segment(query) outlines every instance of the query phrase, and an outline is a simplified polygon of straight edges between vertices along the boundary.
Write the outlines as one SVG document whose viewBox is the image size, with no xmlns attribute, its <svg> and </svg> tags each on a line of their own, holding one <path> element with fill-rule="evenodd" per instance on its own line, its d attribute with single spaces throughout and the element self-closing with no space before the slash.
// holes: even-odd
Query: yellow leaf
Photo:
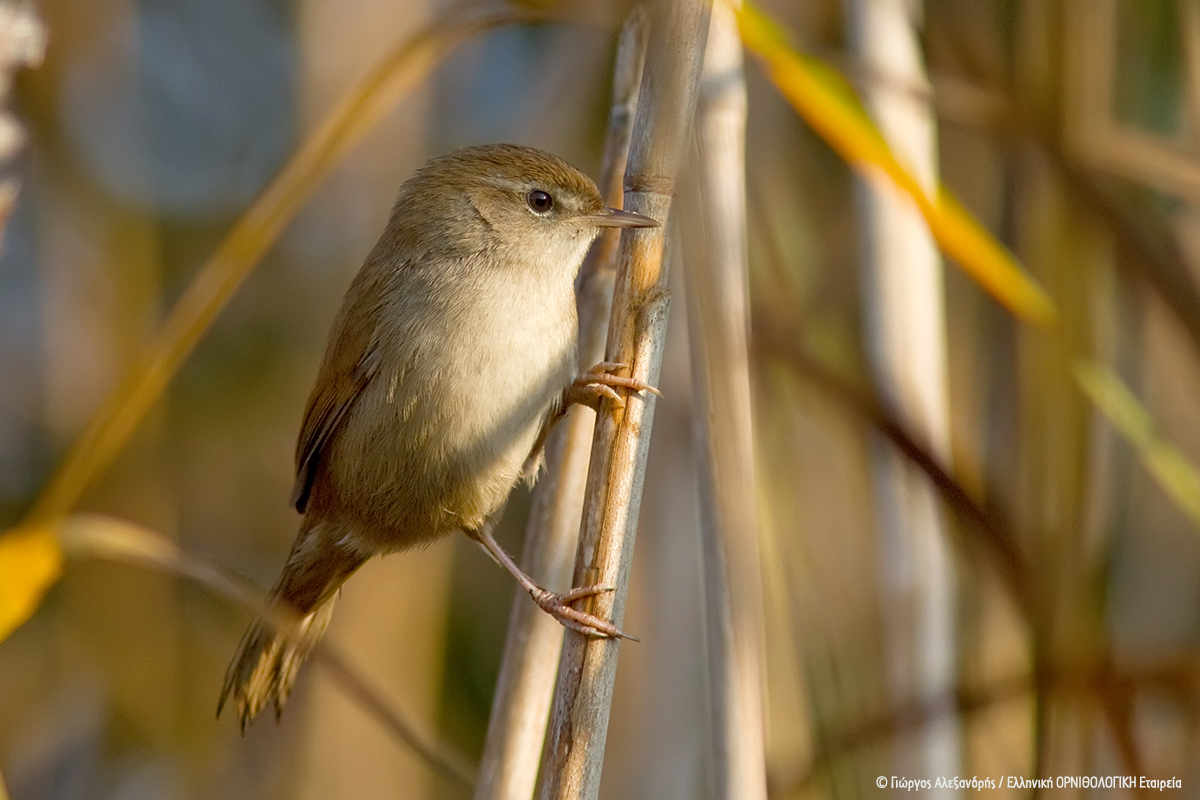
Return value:
<svg viewBox="0 0 1200 800">
<path fill-rule="evenodd" d="M 1086 396 L 1105 416 L 1113 426 L 1127 438 L 1136 450 L 1143 465 L 1167 495 L 1196 526 L 1200 528 L 1200 472 L 1175 446 L 1160 435 L 1150 413 L 1114 372 L 1106 367 L 1090 362 L 1079 362 L 1074 368 L 1075 378 Z"/>
<path fill-rule="evenodd" d="M 43 526 L 32 529 L 15 529 L 0 537 L 0 640 L 4 639 L 34 613 L 44 594 L 60 575 L 62 568 L 62 552 L 57 538 L 49 527 Z"/>
<path fill-rule="evenodd" d="M 763 61 L 770 79 L 810 127 L 853 168 L 870 178 L 884 177 L 915 202 L 940 248 L 999 302 L 1022 319 L 1045 324 L 1055 319 L 1055 307 L 1042 288 L 1022 270 L 1015 257 L 982 226 L 945 187 L 939 187 L 935 197 L 929 197 L 915 176 L 898 161 L 860 103 L 851 86 L 835 70 L 815 59 L 799 54 L 788 44 L 786 34 L 775 22 L 748 2 L 737 12 L 743 44 Z"/>
</svg>

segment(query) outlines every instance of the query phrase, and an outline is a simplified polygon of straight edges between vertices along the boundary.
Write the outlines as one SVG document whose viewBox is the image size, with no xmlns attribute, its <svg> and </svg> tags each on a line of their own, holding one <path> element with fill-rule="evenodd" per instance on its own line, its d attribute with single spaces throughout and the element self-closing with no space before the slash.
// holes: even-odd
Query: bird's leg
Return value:
<svg viewBox="0 0 1200 800">
<path fill-rule="evenodd" d="M 537 585 L 516 563 L 494 538 L 491 531 L 492 525 L 490 520 L 477 529 L 464 531 L 472 538 L 501 566 L 505 568 L 531 596 L 537 605 L 566 627 L 593 638 L 621 638 L 638 641 L 635 637 L 625 634 L 610 622 L 571 607 L 571 603 L 584 598 L 607 592 L 613 591 L 616 587 L 600 585 L 576 588 L 560 594 L 551 592 Z"/>
<path fill-rule="evenodd" d="M 625 399 L 615 390 L 619 388 L 640 392 L 649 392 L 661 397 L 661 391 L 641 381 L 615 374 L 615 370 L 628 369 L 628 365 L 614 362 L 600 362 L 578 377 L 564 390 L 563 409 L 574 403 L 588 406 L 598 410 L 601 399 L 606 397 L 613 400 L 619 407 L 624 407 Z"/>
<path fill-rule="evenodd" d="M 638 641 L 635 637 L 623 633 L 611 623 L 573 608 L 569 605 L 577 600 L 614 590 L 615 587 L 601 585 L 577 588 L 561 594 L 551 592 L 539 586 L 525 573 L 493 538 L 490 520 L 478 529 L 467 531 L 495 561 L 509 571 L 540 607 L 565 626 L 585 635 L 600 638 L 622 638 Z M 535 473 L 551 429 L 566 413 L 571 404 L 582 404 L 598 410 L 602 398 L 608 397 L 623 408 L 626 402 L 615 389 L 620 388 L 637 392 L 649 392 L 661 396 L 657 389 L 639 380 L 614 374 L 614 370 L 627 369 L 629 365 L 613 362 L 600 362 L 574 380 L 563 392 L 562 402 L 543 423 L 524 468 L 526 476 Z"/>
</svg>

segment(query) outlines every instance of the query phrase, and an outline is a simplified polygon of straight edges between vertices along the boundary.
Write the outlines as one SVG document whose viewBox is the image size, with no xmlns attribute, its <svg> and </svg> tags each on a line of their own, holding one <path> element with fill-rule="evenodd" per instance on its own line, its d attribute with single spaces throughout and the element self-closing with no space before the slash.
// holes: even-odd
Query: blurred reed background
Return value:
<svg viewBox="0 0 1200 800">
<path fill-rule="evenodd" d="M 944 349 L 943 434 L 918 421 L 873 361 L 881 322 L 869 289 L 870 227 L 855 174 L 796 114 L 753 61 L 748 61 L 747 192 L 752 391 L 765 624 L 763 676 L 768 788 L 771 797 L 877 797 L 876 776 L 936 777 L 935 763 L 966 777 L 1136 774 L 1181 778 L 1187 793 L 1200 792 L 1200 544 L 1195 512 L 1164 486 L 1151 443 L 1169 442 L 1200 464 L 1200 8 L 1191 0 L 926 0 L 912 3 L 916 54 L 927 80 L 896 79 L 863 53 L 851 21 L 871 0 L 772 1 L 761 7 L 794 32 L 797 48 L 840 69 L 862 94 L 899 92 L 933 112 L 936 172 L 1046 289 L 1059 311 L 1052 327 L 1019 322 L 951 264 L 944 269 L 944 330 L 927 347 Z M 17 168 L 22 184 L 0 255 L 0 530 L 17 525 L 73 440 L 150 339 L 166 312 L 254 197 L 354 84 L 409 35 L 452 7 L 437 0 L 50 0 L 37 6 L 49 38 L 44 65 L 19 75 L 13 105 L 29 136 Z M 338 163 L 216 321 L 82 509 L 130 519 L 267 586 L 280 567 L 298 522 L 288 505 L 294 435 L 337 302 L 385 222 L 397 186 L 430 156 L 467 144 L 506 140 L 547 149 L 598 175 L 617 30 L 628 6 L 529 3 L 522 10 L 570 20 L 481 30 L 452 52 Z M 242 738 L 233 719 L 212 720 L 221 677 L 250 612 L 160 571 L 96 560 L 72 560 L 33 618 L 0 644 L 0 769 L 12 798 L 345 798 L 464 796 L 350 700 L 317 664 L 308 666 L 279 726 L 263 719 Z M 688 247 L 672 247 L 673 309 L 625 627 L 643 642 L 622 645 L 601 797 L 712 797 L 699 506 L 687 311 Z M 476 760 L 482 748 L 514 584 L 462 536 L 423 550 L 372 562 L 347 585 L 330 633 L 334 645 L 382 693 Z M 897 578 L 896 542 L 881 537 L 878 453 L 907 438 L 907 478 L 935 498 L 942 593 Z M 1112 368 L 1150 413 L 1139 440 L 1081 391 L 1074 367 L 1082 358 Z M 685 159 L 672 235 L 705 231 L 694 158 Z M 519 552 L 529 494 L 519 488 L 498 537 Z M 945 686 L 922 682 L 935 629 Z"/>
</svg>

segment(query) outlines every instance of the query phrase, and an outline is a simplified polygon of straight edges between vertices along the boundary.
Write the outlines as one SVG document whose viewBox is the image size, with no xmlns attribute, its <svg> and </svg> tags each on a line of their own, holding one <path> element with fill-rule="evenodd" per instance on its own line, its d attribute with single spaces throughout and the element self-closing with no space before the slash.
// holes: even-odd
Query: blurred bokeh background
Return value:
<svg viewBox="0 0 1200 800">
<path fill-rule="evenodd" d="M 937 704 L 922 706 L 895 685 L 891 625 L 910 610 L 889 586 L 890 557 L 880 543 L 872 471 L 877 419 L 821 378 L 814 361 L 866 402 L 872 393 L 860 264 L 864 253 L 854 174 L 800 119 L 750 62 L 747 166 L 755 417 L 764 572 L 768 775 L 774 797 L 874 797 L 877 775 L 921 775 L 910 750 L 934 716 L 953 717 L 959 775 L 1172 774 L 1200 797 L 1200 533 L 1076 386 L 1071 367 L 1082 357 L 1113 367 L 1148 408 L 1158 434 L 1200 464 L 1200 11 L 1193 0 L 924 0 L 920 42 L 936 116 L 941 178 L 1047 289 L 1061 317 L 1051 330 L 1018 323 L 965 275 L 947 264 L 945 294 L 951 473 L 1020 548 L 1016 575 L 951 504 L 944 515 L 952 571 L 954 680 Z M 29 135 L 17 169 L 23 184 L 0 254 L 0 530 L 17 524 L 71 442 L 156 330 L 161 318 L 242 211 L 355 81 L 449 4 L 438 0 L 46 0 L 37 6 L 49 36 L 44 65 L 19 76 L 13 104 Z M 218 318 L 151 415 L 82 507 L 134 520 L 268 587 L 282 563 L 298 522 L 288 505 L 294 436 L 339 297 L 382 228 L 398 185 L 430 156 L 470 144 L 508 140 L 552 150 L 595 176 L 599 166 L 620 7 L 587 22 L 512 26 L 481 34 L 454 52 L 344 159 Z M 213 719 L 224 669 L 250 614 L 201 588 L 149 569 L 74 560 L 34 617 L 0 645 L 0 768 L 13 798 L 348 798 L 460 796 L 310 665 L 279 725 L 263 718 L 242 737 L 233 718 Z M 626 626 L 642 643 L 623 646 L 602 793 L 607 798 L 707 797 L 703 611 L 685 302 L 674 302 Z M 334 644 L 389 697 L 473 757 L 481 751 L 514 584 L 463 536 L 369 564 L 346 587 L 330 632 Z M 839 68 L 861 89 L 878 80 L 850 49 L 847 0 L 762 3 L 795 33 L 797 46 Z M 499 537 L 518 552 L 529 498 L 522 487 L 509 505 Z M 686 291 L 687 263 L 675 249 L 676 296 Z M 676 232 L 702 222 L 684 213 Z"/>
</svg>

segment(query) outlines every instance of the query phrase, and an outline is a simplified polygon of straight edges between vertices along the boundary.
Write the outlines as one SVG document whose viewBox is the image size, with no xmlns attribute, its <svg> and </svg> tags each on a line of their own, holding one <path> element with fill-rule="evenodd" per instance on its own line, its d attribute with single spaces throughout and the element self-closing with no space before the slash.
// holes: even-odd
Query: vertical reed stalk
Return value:
<svg viewBox="0 0 1200 800">
<path fill-rule="evenodd" d="M 563 637 L 563 627 L 519 592 L 515 595 L 474 800 L 528 800 L 534 791 Z M 562 587 L 570 580 L 573 554 L 578 535 L 595 415 L 576 405 L 552 432 L 546 448 L 546 472 L 536 487 L 522 558 L 522 568 L 542 586 Z M 609 205 L 620 206 L 624 173 L 640 89 L 647 36 L 647 19 L 643 7 L 636 7 L 625 22 L 618 42 L 612 101 L 599 187 Z M 619 233 L 610 229 L 596 243 L 581 270 L 577 302 L 579 314 L 579 367 L 584 370 L 603 360 L 608 320 L 611 310 Z"/>
<path fill-rule="evenodd" d="M 625 181 L 625 208 L 667 223 L 677 174 L 692 124 L 710 10 L 706 0 L 657 0 L 651 8 L 650 36 L 643 83 Z M 574 579 L 575 585 L 609 584 L 617 591 L 592 598 L 590 611 L 620 624 L 624 610 L 655 400 L 649 396 L 630 396 L 623 408 L 604 400 L 596 424 Z M 620 642 L 566 633 L 548 735 L 539 778 L 541 800 L 591 799 L 597 797 Z M 664 254 L 667 228 L 627 230 L 622 237 L 612 316 L 608 333 L 607 360 L 630 365 L 633 377 L 654 385 L 661 366 L 668 311 L 667 269 Z"/>
<path fill-rule="evenodd" d="M 961 737 L 956 715 L 942 699 L 957 680 L 955 576 L 936 492 L 898 453 L 879 442 L 875 449 L 875 477 L 880 536 L 880 556 L 889 683 L 896 697 L 918 696 L 931 706 L 930 723 L 907 764 L 904 750 L 900 768 L 931 775 L 957 775 L 961 764 Z M 916 208 L 885 181 L 860 182 L 868 337 L 872 367 L 883 396 L 912 430 L 918 431 L 942 463 L 949 463 L 949 422 L 942 264 L 931 234 Z M 864 87 L 864 101 L 893 151 L 931 194 L 937 187 L 936 124 L 925 93 L 912 91 L 927 86 L 917 32 L 923 7 L 918 0 L 858 0 L 850 5 L 853 45 L 868 74 L 882 77 Z"/>
<path fill-rule="evenodd" d="M 688 318 L 699 469 L 707 649 L 709 661 L 713 797 L 725 800 L 767 799 L 762 692 L 763 603 L 752 430 L 748 330 L 745 146 L 747 102 L 741 45 L 732 8 L 722 2 L 713 7 L 697 109 L 698 169 L 703 226 L 699 248 L 689 249 L 687 282 Z"/>
</svg>

